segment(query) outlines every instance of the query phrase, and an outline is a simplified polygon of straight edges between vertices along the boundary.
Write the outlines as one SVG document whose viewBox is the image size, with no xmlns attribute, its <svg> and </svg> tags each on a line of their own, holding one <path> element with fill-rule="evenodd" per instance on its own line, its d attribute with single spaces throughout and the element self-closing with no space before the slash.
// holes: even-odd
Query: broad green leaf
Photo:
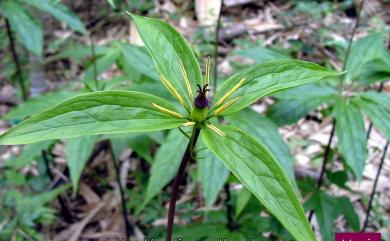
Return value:
<svg viewBox="0 0 390 241">
<path fill-rule="evenodd" d="M 271 214 L 273 214 L 292 235 L 297 240 L 303 240 L 307 241 L 316 240 L 311 228 L 307 220 L 301 204 L 290 180 L 283 168 L 265 145 L 258 142 L 252 137 L 238 129 L 230 126 L 216 125 L 224 133 L 223 137 L 208 129 L 204 129 L 201 134 L 206 145 L 230 170 L 244 185 L 249 190 L 255 195 Z"/>
<path fill-rule="evenodd" d="M 69 138 L 87 135 L 109 134 L 133 132 L 141 132 L 154 131 L 168 129 L 177 127 L 186 122 L 186 120 L 176 118 L 161 112 L 152 105 L 152 103 L 158 103 L 161 107 L 175 111 L 175 108 L 168 102 L 158 97 L 142 93 L 129 91 L 99 91 L 91 93 L 84 94 L 67 100 L 32 117 L 12 128 L 0 136 L 0 144 L 6 145 L 25 144 L 36 142 L 48 139 L 54 139 Z"/>
<path fill-rule="evenodd" d="M 40 25 L 35 18 L 34 18 L 25 10 L 23 6 L 16 1 L 1 1 L 1 9 L 3 14 L 9 21 L 12 28 L 16 33 L 18 41 L 22 44 L 30 51 L 37 55 L 41 55 L 43 50 L 43 34 L 42 29 Z"/>
<path fill-rule="evenodd" d="M 256 138 L 257 141 L 267 147 L 271 153 L 275 156 L 288 175 L 291 181 L 295 186 L 294 166 L 294 162 L 293 158 L 290 153 L 289 149 L 279 132 L 277 127 L 267 118 L 258 113 L 253 110 L 247 108 L 230 116 L 225 117 L 228 121 L 228 122 Z"/>
<path fill-rule="evenodd" d="M 26 145 L 21 153 L 15 158 L 13 158 L 6 160 L 5 165 L 8 166 L 15 168 L 19 168 L 24 167 L 30 164 L 34 159 L 42 154 L 42 150 L 46 150 L 49 146 L 53 144 L 53 140 L 47 140 L 49 141 L 45 141 L 34 143 L 35 144 Z"/>
<path fill-rule="evenodd" d="M 55 105 L 67 99 L 76 95 L 76 93 L 65 91 L 60 91 L 58 92 L 52 92 L 35 97 L 32 98 L 27 101 L 20 104 L 2 117 L 6 120 L 17 119 L 22 120 L 40 112 L 43 110 Z"/>
<path fill-rule="evenodd" d="M 86 33 L 86 30 L 84 25 L 78 17 L 73 13 L 63 4 L 57 1 L 58 2 L 51 0 L 23 0 L 24 2 L 33 6 L 52 15 L 59 20 L 65 22 L 68 26 L 74 30 L 84 34 Z"/>
<path fill-rule="evenodd" d="M 359 231 L 359 218 L 354 208 L 348 197 L 333 197 L 324 192 L 319 191 L 321 192 L 317 192 L 309 198 L 305 204 L 305 208 L 308 210 L 314 210 L 315 214 L 323 240 L 333 240 L 334 234 L 334 228 L 333 226 L 336 219 L 342 214 L 354 231 Z"/>
<path fill-rule="evenodd" d="M 279 92 L 274 96 L 278 98 L 279 99 L 303 99 L 305 100 L 314 98 L 325 97 L 330 97 L 338 95 L 338 92 L 333 88 L 328 86 L 324 86 L 316 84 L 308 84 L 306 85 L 305 85 L 294 88 Z"/>
<path fill-rule="evenodd" d="M 295 124 L 299 120 L 303 118 L 309 114 L 322 104 L 328 101 L 334 100 L 330 96 L 328 97 L 323 97 L 303 99 L 283 99 L 279 100 L 274 104 L 270 106 L 267 110 L 267 115 L 277 126 L 281 126 Z"/>
<path fill-rule="evenodd" d="M 361 113 L 358 107 L 351 101 L 338 100 L 335 106 L 334 113 L 333 113 L 336 120 L 336 135 L 338 139 L 338 143 L 337 146 L 344 157 L 347 164 L 351 169 L 359 181 L 362 176 L 365 163 L 367 156 L 367 151 L 366 136 L 363 118 Z"/>
<path fill-rule="evenodd" d="M 221 190 L 228 177 L 230 172 L 220 160 L 212 153 L 208 150 L 199 152 L 198 156 L 203 157 L 197 160 L 198 170 L 199 179 L 203 193 L 205 199 L 206 207 L 211 207 L 217 199 L 218 194 Z"/>
<path fill-rule="evenodd" d="M 225 82 L 217 92 L 214 100 L 218 101 L 223 96 L 233 88 L 239 86 L 238 90 L 233 94 L 227 100 L 239 97 L 238 101 L 233 104 L 222 113 L 226 115 L 231 114 L 238 111 L 255 102 L 263 97 L 277 92 L 283 90 L 319 81 L 328 78 L 340 75 L 340 73 L 328 70 L 316 64 L 308 62 L 293 60 L 275 60 L 261 63 L 247 69 L 233 76 L 227 80 Z"/>
<path fill-rule="evenodd" d="M 381 58 L 373 60 L 364 65 L 360 75 L 359 76 L 358 83 L 361 85 L 368 85 L 377 81 L 382 81 L 389 80 L 390 78 L 390 50 L 384 50 L 383 54 L 382 54 Z"/>
<path fill-rule="evenodd" d="M 163 144 L 158 150 L 153 163 L 146 193 L 146 196 L 144 200 L 144 204 L 148 203 L 153 197 L 157 194 L 173 179 L 176 174 L 182 158 L 184 152 L 188 143 L 188 139 L 178 130 L 176 129 L 170 131 Z"/>
<path fill-rule="evenodd" d="M 364 99 L 370 101 L 371 101 L 386 108 L 388 110 L 390 110 L 390 96 L 389 94 L 385 94 L 372 91 L 368 91 L 368 92 L 361 93 L 359 96 Z"/>
<path fill-rule="evenodd" d="M 155 68 L 153 60 L 150 57 L 145 48 L 133 45 L 127 44 L 119 44 L 119 48 L 122 54 L 123 58 L 128 66 L 130 66 L 137 71 L 145 75 L 154 80 L 159 80 L 159 77 Z"/>
<path fill-rule="evenodd" d="M 367 36 L 358 40 L 354 43 L 352 45 L 346 67 L 347 72 L 345 78 L 346 76 L 346 81 L 354 80 L 358 78 L 358 77 L 361 72 L 363 65 L 370 61 L 381 57 L 382 53 L 384 50 L 384 41 L 383 34 L 379 33 L 375 33 Z"/>
<path fill-rule="evenodd" d="M 90 155 L 93 149 L 96 137 L 94 136 L 81 136 L 83 137 L 78 137 L 65 140 L 65 153 L 70 174 L 71 181 L 73 186 L 73 191 L 74 195 L 77 192 L 79 181 L 81 174 L 84 169 L 86 165 Z"/>
<path fill-rule="evenodd" d="M 337 199 L 337 205 L 338 209 L 353 229 L 356 232 L 360 230 L 360 226 L 359 217 L 356 212 L 355 209 L 355 208 L 348 197 L 340 197 L 338 198 Z"/>
<path fill-rule="evenodd" d="M 157 19 L 143 17 L 135 15 L 131 15 L 135 23 L 139 33 L 156 65 L 158 73 L 163 75 L 173 86 L 184 100 L 187 105 L 191 106 L 193 101 L 189 96 L 183 76 L 180 69 L 180 62 L 182 62 L 189 79 L 190 84 L 193 92 L 197 91 L 196 84 L 202 85 L 203 82 L 199 65 L 191 48 L 182 36 L 172 27 L 167 23 Z"/>
<path fill-rule="evenodd" d="M 288 125 L 295 123 L 300 119 L 304 117 L 314 110 L 322 104 L 333 100 L 337 93 L 334 89 L 326 86 L 322 86 L 315 84 L 306 85 L 280 92 L 274 96 L 280 99 L 274 104 L 269 107 L 267 111 L 267 115 L 275 124 L 279 126 Z"/>
<path fill-rule="evenodd" d="M 281 59 L 289 59 L 291 58 L 287 55 L 271 48 L 259 47 L 254 47 L 256 48 L 251 48 L 240 50 L 233 52 L 234 55 L 238 55 L 247 58 L 254 60 L 256 63 L 260 63 L 265 61 Z"/>
<path fill-rule="evenodd" d="M 374 126 L 384 134 L 389 141 L 390 139 L 390 105 L 386 105 L 386 101 L 378 101 L 384 99 L 390 99 L 389 95 L 378 93 L 369 93 L 368 95 L 363 94 L 352 100 L 359 106 L 372 122 Z M 374 96 L 374 99 L 369 97 Z M 364 96 L 369 96 L 367 97 Z"/>
<path fill-rule="evenodd" d="M 247 188 L 243 187 L 237 195 L 237 199 L 235 209 L 235 216 L 238 217 L 244 209 L 248 203 L 250 199 L 252 196 L 252 194 Z"/>
<path fill-rule="evenodd" d="M 310 198 L 305 204 L 305 208 L 308 210 L 314 210 L 316 219 L 318 223 L 319 227 L 323 240 L 333 240 L 334 236 L 334 229 L 333 224 L 335 220 L 339 215 L 339 211 L 337 205 L 337 200 L 327 194 L 323 192 L 318 192 L 313 195 Z"/>
</svg>

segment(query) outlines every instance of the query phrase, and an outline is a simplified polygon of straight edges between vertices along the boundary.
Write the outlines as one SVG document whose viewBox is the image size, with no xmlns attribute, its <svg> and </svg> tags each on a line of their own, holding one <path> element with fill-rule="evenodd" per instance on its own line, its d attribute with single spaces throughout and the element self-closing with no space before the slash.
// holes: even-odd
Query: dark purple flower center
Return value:
<svg viewBox="0 0 390 241">
<path fill-rule="evenodd" d="M 204 109 L 205 108 L 209 106 L 209 100 L 208 100 L 206 95 L 207 91 L 211 91 L 208 89 L 207 88 L 208 84 L 207 84 L 203 86 L 203 89 L 200 85 L 196 85 L 199 87 L 198 88 L 197 92 L 199 93 L 197 97 L 195 98 L 194 103 L 196 107 Z"/>
</svg>

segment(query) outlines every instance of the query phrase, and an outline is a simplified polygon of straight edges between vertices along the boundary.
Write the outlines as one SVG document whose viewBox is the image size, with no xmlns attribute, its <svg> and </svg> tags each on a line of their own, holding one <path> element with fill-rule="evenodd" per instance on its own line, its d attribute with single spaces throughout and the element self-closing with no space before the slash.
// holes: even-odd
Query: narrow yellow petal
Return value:
<svg viewBox="0 0 390 241">
<path fill-rule="evenodd" d="M 230 90 L 221 98 L 218 100 L 215 106 L 219 106 L 221 104 L 229 97 L 236 92 L 238 88 L 242 85 L 246 78 L 245 76 L 244 78 L 243 78 Z"/>
<path fill-rule="evenodd" d="M 177 91 L 167 79 L 162 75 L 160 75 L 160 77 L 163 83 L 170 93 L 185 107 L 184 102 L 182 98 Z"/>
<path fill-rule="evenodd" d="M 210 78 L 210 57 L 207 57 L 206 63 L 205 74 L 205 84 L 209 84 Z"/>
<path fill-rule="evenodd" d="M 230 106 L 237 102 L 238 100 L 241 96 L 237 96 L 239 97 L 236 97 L 230 100 L 221 106 L 217 108 L 214 112 L 215 115 L 217 115 L 222 112 Z"/>
<path fill-rule="evenodd" d="M 190 122 L 186 122 L 181 125 L 185 127 L 196 125 L 195 124 L 197 123 L 193 122 L 189 121 Z"/>
<path fill-rule="evenodd" d="M 206 126 L 213 131 L 219 135 L 223 137 L 225 136 L 225 133 L 219 129 L 215 126 L 211 124 L 207 124 Z"/>
<path fill-rule="evenodd" d="M 174 117 L 181 118 L 182 118 L 184 117 L 180 114 L 176 112 L 165 108 L 160 106 L 160 105 L 157 104 L 152 102 L 152 105 L 161 112 L 166 113 L 164 114 L 168 114 Z"/>
<path fill-rule="evenodd" d="M 184 78 L 187 89 L 188 92 L 191 100 L 195 99 L 193 98 L 193 94 L 191 86 L 186 72 L 184 66 L 182 62 L 180 60 L 180 67 L 183 77 Z"/>
</svg>

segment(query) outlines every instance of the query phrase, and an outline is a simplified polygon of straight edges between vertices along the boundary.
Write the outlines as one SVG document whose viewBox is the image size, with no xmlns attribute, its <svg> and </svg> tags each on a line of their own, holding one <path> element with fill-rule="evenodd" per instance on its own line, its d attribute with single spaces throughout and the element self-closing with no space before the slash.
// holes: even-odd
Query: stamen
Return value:
<svg viewBox="0 0 390 241">
<path fill-rule="evenodd" d="M 184 117 L 180 114 L 176 112 L 165 108 L 160 106 L 160 105 L 157 104 L 152 102 L 152 105 L 160 111 L 166 114 L 170 115 L 174 117 L 181 118 L 182 118 Z"/>
<path fill-rule="evenodd" d="M 214 112 L 215 115 L 217 115 L 222 112 L 230 106 L 237 102 L 240 97 L 241 99 L 241 96 L 237 96 L 239 97 L 236 97 L 230 100 L 221 106 L 217 108 Z"/>
<path fill-rule="evenodd" d="M 208 56 L 206 61 L 205 76 L 205 85 L 209 85 L 210 75 L 210 57 Z"/>
<path fill-rule="evenodd" d="M 242 84 L 246 79 L 246 77 L 243 78 L 229 91 L 221 98 L 217 102 L 215 106 L 219 106 L 221 104 L 229 97 L 235 92 L 237 91 L 237 90 Z"/>
<path fill-rule="evenodd" d="M 189 79 L 188 78 L 187 74 L 184 67 L 183 63 L 180 60 L 180 67 L 183 77 L 184 78 L 187 89 L 188 92 L 191 100 L 193 99 L 193 94 Z"/>
<path fill-rule="evenodd" d="M 189 121 L 190 122 L 186 122 L 182 124 L 182 126 L 186 127 L 195 125 L 195 122 Z"/>
<path fill-rule="evenodd" d="M 184 106 L 185 106 L 184 102 L 182 98 L 177 91 L 167 79 L 162 75 L 160 75 L 160 77 L 163 83 L 170 93 Z"/>
<path fill-rule="evenodd" d="M 207 127 L 219 135 L 223 137 L 225 136 L 225 133 L 219 129 L 215 126 L 211 124 L 206 124 Z"/>
</svg>

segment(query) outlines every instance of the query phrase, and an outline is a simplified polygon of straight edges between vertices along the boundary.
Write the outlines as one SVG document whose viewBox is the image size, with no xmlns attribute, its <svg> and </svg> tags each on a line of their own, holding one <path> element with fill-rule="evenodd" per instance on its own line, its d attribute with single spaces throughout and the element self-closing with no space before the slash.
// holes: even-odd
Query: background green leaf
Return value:
<svg viewBox="0 0 390 241">
<path fill-rule="evenodd" d="M 77 192 L 80 176 L 86 165 L 90 155 L 93 149 L 96 138 L 95 136 L 81 136 L 83 137 L 78 137 L 65 140 L 65 152 L 71 180 L 73 187 L 73 191 L 74 195 Z"/>
<path fill-rule="evenodd" d="M 87 32 L 84 25 L 76 15 L 68 9 L 65 5 L 58 1 L 48 0 L 23 0 L 24 2 L 33 6 L 52 15 L 59 20 L 65 22 L 68 26 L 74 30 L 84 34 Z"/>
<path fill-rule="evenodd" d="M 27 145 L 24 147 L 22 151 L 17 157 L 6 160 L 5 165 L 10 167 L 19 168 L 24 167 L 30 164 L 34 159 L 42 154 L 42 150 L 46 150 L 49 146 L 53 144 L 54 140 L 49 140 L 45 141 L 39 142 L 33 144 Z"/>
<path fill-rule="evenodd" d="M 197 155 L 202 157 L 197 159 L 198 171 L 199 179 L 205 199 L 206 207 L 212 207 L 212 206 L 216 200 L 218 195 L 229 176 L 230 172 L 220 160 L 212 153 L 208 149 L 202 151 Z"/>
<path fill-rule="evenodd" d="M 230 170 L 260 201 L 267 209 L 271 213 L 272 213 L 297 240 L 316 240 L 315 237 L 307 220 L 301 204 L 290 180 L 288 176 L 277 160 L 271 153 L 266 146 L 258 142 L 252 137 L 234 127 L 217 125 L 217 127 L 225 133 L 223 137 L 205 128 L 201 134 L 205 143 L 215 155 L 219 157 Z"/>
<path fill-rule="evenodd" d="M 384 39 L 382 33 L 374 33 L 362 38 L 361 38 L 352 44 L 352 45 L 346 67 L 347 72 L 345 77 L 347 81 L 353 80 L 357 79 L 362 70 L 363 65 L 370 61 L 381 57 L 382 53 L 384 50 Z"/>
<path fill-rule="evenodd" d="M 48 139 L 55 139 L 68 138 L 86 135 L 108 134 L 134 132 L 141 132 L 163 130 L 177 127 L 187 121 L 184 119 L 178 119 L 164 113 L 162 113 L 152 106 L 152 102 L 171 110 L 176 110 L 170 103 L 158 97 L 142 93 L 129 91 L 99 91 L 91 93 L 84 94 L 67 100 L 30 118 L 9 130 L 0 136 L 0 144 L 26 144 Z"/>
<path fill-rule="evenodd" d="M 25 102 L 21 103 L 10 111 L 5 114 L 2 118 L 6 120 L 17 119 L 22 120 L 35 114 L 36 114 L 65 100 L 76 95 L 77 94 L 67 91 L 61 91 L 57 92 L 52 92 L 37 96 L 30 99 Z"/>
<path fill-rule="evenodd" d="M 362 176 L 365 164 L 367 157 L 367 151 L 366 136 L 363 118 L 361 113 L 358 107 L 353 102 L 345 100 L 340 100 L 336 103 L 333 115 L 336 120 L 336 127 L 335 131 L 338 139 L 338 143 L 337 146 L 345 158 L 346 163 L 351 169 L 357 178 L 360 180 Z"/>
<path fill-rule="evenodd" d="M 170 131 L 163 144 L 159 149 L 156 154 L 154 162 L 152 166 L 151 172 L 145 197 L 144 204 L 148 203 L 151 199 L 163 189 L 173 178 L 176 174 L 185 150 L 187 145 L 189 141 L 178 129 L 175 129 Z"/>
<path fill-rule="evenodd" d="M 23 6 L 16 1 L 2 1 L 1 6 L 2 12 L 7 19 L 8 19 L 13 30 L 16 32 L 17 40 L 27 48 L 30 51 L 38 55 L 42 55 L 43 47 L 43 34 L 42 29 L 40 25 L 35 18 L 30 15 L 24 8 Z"/>
<path fill-rule="evenodd" d="M 372 92 L 373 93 L 365 93 L 361 94 L 358 98 L 354 98 L 353 101 L 359 106 L 372 122 L 375 128 L 376 128 L 382 132 L 389 141 L 390 139 L 390 105 L 385 105 L 390 103 L 390 96 L 385 94 Z M 383 99 L 387 99 L 386 101 L 382 101 Z"/>
</svg>

